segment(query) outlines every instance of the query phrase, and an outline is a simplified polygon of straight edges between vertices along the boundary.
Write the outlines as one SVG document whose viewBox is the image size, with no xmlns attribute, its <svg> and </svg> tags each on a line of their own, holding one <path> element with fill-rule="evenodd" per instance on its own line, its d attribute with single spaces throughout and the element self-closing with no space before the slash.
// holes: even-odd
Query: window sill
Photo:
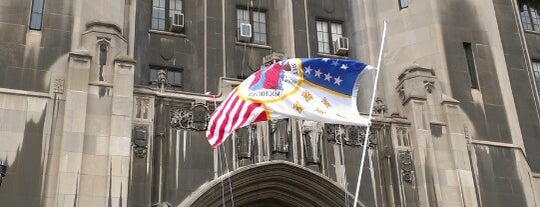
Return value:
<svg viewBox="0 0 540 207">
<path fill-rule="evenodd" d="M 267 45 L 263 45 L 254 43 L 240 42 L 237 41 L 236 44 L 237 45 L 252 47 L 264 49 L 268 49 L 271 50 L 272 48 L 271 46 Z"/>
<path fill-rule="evenodd" d="M 540 35 L 540 31 L 526 30 L 524 28 L 524 32 L 527 33 L 533 34 Z"/>
<path fill-rule="evenodd" d="M 184 38 L 188 38 L 187 37 L 184 33 L 177 33 L 166 31 L 150 29 L 148 32 L 151 33 L 165 35 L 171 36 L 175 36 Z"/>
<path fill-rule="evenodd" d="M 325 53 L 317 53 L 317 56 L 321 57 L 332 58 L 345 59 L 349 59 L 349 57 L 348 56 L 344 56 L 336 55 Z"/>
</svg>

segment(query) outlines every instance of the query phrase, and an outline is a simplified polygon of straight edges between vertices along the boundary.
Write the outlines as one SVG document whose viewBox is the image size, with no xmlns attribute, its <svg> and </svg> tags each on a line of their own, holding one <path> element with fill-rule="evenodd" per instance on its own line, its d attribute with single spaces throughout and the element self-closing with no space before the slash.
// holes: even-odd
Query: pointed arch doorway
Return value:
<svg viewBox="0 0 540 207">
<path fill-rule="evenodd" d="M 207 207 L 222 207 L 224 202 L 226 206 L 231 206 L 233 201 L 235 207 L 271 207 L 324 206 L 345 206 L 345 197 L 344 190 L 333 181 L 324 176 L 314 172 L 306 168 L 289 162 L 281 161 L 269 161 L 271 162 L 260 163 L 244 167 L 224 175 L 219 179 L 215 179 L 199 189 L 181 204 L 178 206 Z M 348 192 L 346 196 L 348 205 L 352 206 L 353 200 L 353 196 Z M 229 178 L 232 183 L 232 201 L 229 189 Z M 357 206 L 365 206 L 360 203 Z"/>
</svg>

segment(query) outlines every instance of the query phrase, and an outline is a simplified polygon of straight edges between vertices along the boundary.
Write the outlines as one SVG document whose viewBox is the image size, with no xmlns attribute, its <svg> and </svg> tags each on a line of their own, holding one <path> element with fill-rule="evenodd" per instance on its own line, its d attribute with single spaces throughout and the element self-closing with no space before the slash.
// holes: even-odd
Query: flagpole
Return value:
<svg viewBox="0 0 540 207">
<path fill-rule="evenodd" d="M 377 62 L 376 73 L 371 99 L 368 118 L 371 122 L 372 114 L 373 108 L 377 87 L 379 74 L 382 56 L 386 33 L 387 25 L 386 21 L 384 21 L 383 24 L 383 30 L 381 43 L 378 60 Z M 366 153 L 371 124 L 371 123 L 370 121 L 370 123 L 366 128 L 365 138 L 364 139 L 362 152 L 361 161 L 359 169 L 358 179 L 356 187 L 355 197 L 354 200 L 354 205 L 352 206 L 356 207 L 358 202 L 358 197 L 363 170 L 363 165 L 364 167 Z"/>
</svg>

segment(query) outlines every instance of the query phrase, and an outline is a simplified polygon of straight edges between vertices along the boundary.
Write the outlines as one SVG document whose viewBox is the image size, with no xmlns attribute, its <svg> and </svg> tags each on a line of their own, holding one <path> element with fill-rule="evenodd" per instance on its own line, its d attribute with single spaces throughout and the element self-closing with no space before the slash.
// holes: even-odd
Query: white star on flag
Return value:
<svg viewBox="0 0 540 207">
<path fill-rule="evenodd" d="M 333 60 L 335 61 L 332 61 L 331 65 L 335 67 L 337 67 L 339 65 L 338 60 Z"/>
<path fill-rule="evenodd" d="M 311 66 L 307 66 L 305 69 L 305 74 L 311 74 L 312 68 L 311 70 Z"/>
<path fill-rule="evenodd" d="M 331 59 L 327 58 L 322 58 L 323 63 L 324 62 L 327 62 Z"/>
<path fill-rule="evenodd" d="M 346 64 L 342 64 L 342 66 L 340 68 L 344 70 L 347 70 L 349 68 Z"/>
<path fill-rule="evenodd" d="M 326 75 L 325 73 L 325 78 L 323 79 L 330 82 L 332 78 L 333 77 L 329 74 L 331 73 L 327 73 Z"/>
<path fill-rule="evenodd" d="M 319 69 L 315 71 L 316 75 L 315 73 L 315 77 L 319 77 L 320 79 L 322 72 L 319 70 L 321 69 Z"/>
<path fill-rule="evenodd" d="M 342 81 L 339 76 L 336 78 L 334 78 L 335 80 L 334 84 L 340 85 L 340 84 Z"/>
</svg>

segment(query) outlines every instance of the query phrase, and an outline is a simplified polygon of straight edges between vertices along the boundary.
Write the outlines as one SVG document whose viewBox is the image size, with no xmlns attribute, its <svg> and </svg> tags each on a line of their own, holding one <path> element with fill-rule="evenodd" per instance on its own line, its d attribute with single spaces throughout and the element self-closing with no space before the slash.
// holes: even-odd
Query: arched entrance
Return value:
<svg viewBox="0 0 540 207">
<path fill-rule="evenodd" d="M 281 161 L 272 161 L 270 162 L 260 163 L 248 166 L 238 169 L 210 182 L 186 199 L 180 206 L 207 207 L 214 207 L 222 206 L 224 201 L 227 207 L 232 204 L 229 189 L 229 178 L 232 183 L 234 206 L 241 207 L 247 206 L 254 207 L 271 207 L 278 206 L 282 207 L 311 206 L 345 206 L 345 199 L 344 190 L 333 181 L 304 167 L 292 163 Z M 352 195 L 347 193 L 348 203 L 352 205 L 353 199 Z M 363 206 L 360 202 L 358 206 Z"/>
</svg>

